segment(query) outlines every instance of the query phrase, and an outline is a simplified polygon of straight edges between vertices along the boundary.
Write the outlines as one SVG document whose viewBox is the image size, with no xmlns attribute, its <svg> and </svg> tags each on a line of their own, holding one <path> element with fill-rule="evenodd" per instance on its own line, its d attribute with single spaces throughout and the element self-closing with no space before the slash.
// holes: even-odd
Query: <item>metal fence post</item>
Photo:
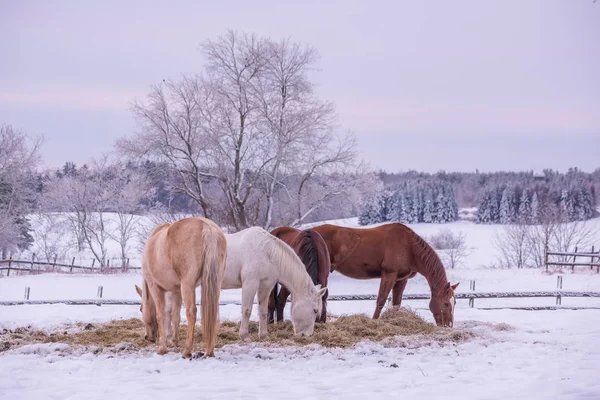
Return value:
<svg viewBox="0 0 600 400">
<path fill-rule="evenodd" d="M 30 294 L 30 287 L 25 287 L 24 299 L 27 300 L 29 300 Z"/>
<path fill-rule="evenodd" d="M 70 269 L 70 273 L 74 272 L 73 271 L 73 267 L 75 262 L 75 256 L 74 258 L 73 256 L 71 265 Z"/>
<path fill-rule="evenodd" d="M 7 276 L 10 276 L 10 273 L 12 261 L 12 254 L 11 252 L 9 256 L 8 265 Z"/>
</svg>

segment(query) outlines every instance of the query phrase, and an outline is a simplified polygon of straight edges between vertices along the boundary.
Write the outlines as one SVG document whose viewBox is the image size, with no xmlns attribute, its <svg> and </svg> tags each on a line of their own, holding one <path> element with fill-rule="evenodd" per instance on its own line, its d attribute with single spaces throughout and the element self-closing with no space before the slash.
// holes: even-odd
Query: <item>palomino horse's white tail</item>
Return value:
<svg viewBox="0 0 600 400">
<path fill-rule="evenodd" d="M 203 232 L 203 237 L 202 244 L 205 254 L 202 272 L 201 283 L 201 313 L 203 333 L 206 349 L 206 355 L 210 356 L 214 356 L 214 351 L 218 325 L 218 318 L 220 291 L 223 278 L 223 272 L 225 268 L 226 254 L 226 243 L 223 236 L 218 234 L 215 228 L 207 224 Z"/>
</svg>

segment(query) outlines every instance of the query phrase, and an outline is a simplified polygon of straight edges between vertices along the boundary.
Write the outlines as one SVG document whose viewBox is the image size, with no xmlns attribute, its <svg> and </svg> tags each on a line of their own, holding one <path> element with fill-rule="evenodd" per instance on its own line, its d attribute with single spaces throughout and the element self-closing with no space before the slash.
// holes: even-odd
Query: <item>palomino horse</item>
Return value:
<svg viewBox="0 0 600 400">
<path fill-rule="evenodd" d="M 265 339 L 268 333 L 267 327 L 268 297 L 276 282 L 280 282 L 290 289 L 292 296 L 291 317 L 295 334 L 302 336 L 311 336 L 314 330 L 315 317 L 321 314 L 321 298 L 328 289 L 319 285 L 314 285 L 303 264 L 292 248 L 263 229 L 258 227 L 251 227 L 233 234 L 226 234 L 227 248 L 226 266 L 221 289 L 242 289 L 242 315 L 239 333 L 242 340 L 249 341 L 249 319 L 251 315 L 254 299 L 258 292 L 259 320 L 259 339 Z M 173 328 L 178 331 L 178 321 L 174 321 Z M 179 308 L 175 307 L 173 313 L 174 317 Z"/>
<path fill-rule="evenodd" d="M 322 237 L 316 232 L 312 230 L 306 230 L 302 231 L 289 227 L 279 227 L 270 232 L 271 234 L 279 238 L 292 247 L 304 264 L 312 280 L 315 285 L 319 284 L 323 287 L 327 287 L 328 280 L 328 276 L 330 272 L 330 259 L 326 244 Z M 284 309 L 290 293 L 288 289 L 283 285 L 277 294 L 277 283 L 269 298 L 269 323 L 274 322 L 274 315 L 276 310 L 277 321 L 282 321 L 284 316 Z M 327 304 L 327 290 L 322 299 L 322 312 L 317 322 L 326 322 Z"/>
<path fill-rule="evenodd" d="M 408 227 L 399 223 L 391 223 L 372 228 L 349 228 L 326 224 L 311 228 L 322 236 L 327 245 L 331 260 L 331 269 L 351 278 L 364 279 L 381 278 L 380 286 L 373 318 L 378 318 L 392 289 L 392 305 L 400 305 L 407 280 L 419 273 L 425 277 L 431 289 L 431 298 L 429 306 L 437 324 L 441 326 L 453 327 L 455 301 L 454 292 L 459 283 L 452 285 L 448 282 L 444 266 L 436 253 L 424 240 Z"/>
<path fill-rule="evenodd" d="M 184 358 L 190 358 L 193 344 L 193 338 L 197 311 L 195 293 L 195 288 L 201 285 L 201 317 L 205 347 L 204 357 L 214 357 L 214 352 L 218 321 L 218 311 L 221 285 L 224 274 L 226 257 L 226 239 L 224 233 L 213 221 L 203 218 L 185 218 L 170 224 L 166 223 L 154 229 L 145 245 L 142 266 L 143 283 L 141 290 L 136 284 L 136 289 L 142 298 L 142 312 L 146 330 L 146 339 L 154 342 L 157 329 L 159 342 L 158 355 L 167 353 L 165 331 L 173 320 L 175 328 L 172 332 L 172 343 L 178 346 L 180 314 L 182 299 L 185 304 L 188 324 L 185 346 L 182 354 Z M 165 292 L 171 292 L 170 315 L 166 314 Z"/>
</svg>

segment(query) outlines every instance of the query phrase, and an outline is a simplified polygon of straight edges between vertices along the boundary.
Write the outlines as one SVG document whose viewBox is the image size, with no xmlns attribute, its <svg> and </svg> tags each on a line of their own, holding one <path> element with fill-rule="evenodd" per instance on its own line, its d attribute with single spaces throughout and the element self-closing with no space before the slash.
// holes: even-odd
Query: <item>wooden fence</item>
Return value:
<svg viewBox="0 0 600 400">
<path fill-rule="evenodd" d="M 556 298 L 556 306 L 533 306 L 482 308 L 486 309 L 497 309 L 502 308 L 528 310 L 578 309 L 596 309 L 600 307 L 594 306 L 562 307 L 562 298 L 600 298 L 600 292 L 582 291 L 562 291 L 563 277 L 557 276 L 557 290 L 547 291 L 492 292 L 475 292 L 475 280 L 470 281 L 470 288 L 469 292 L 456 293 L 456 299 L 469 299 L 469 307 L 474 308 L 475 299 L 530 298 Z M 137 299 L 130 300 L 118 299 L 103 299 L 103 286 L 98 286 L 97 299 L 59 300 L 29 300 L 31 291 L 29 287 L 25 288 L 24 300 L 0 301 L 0 306 L 55 304 L 80 305 L 140 305 L 141 301 Z M 347 295 L 333 295 L 328 297 L 328 301 L 373 301 L 377 300 L 377 295 L 362 295 L 351 294 Z M 403 294 L 403 300 L 430 300 L 430 293 L 422 293 L 420 294 Z M 241 305 L 241 301 L 233 300 L 222 300 L 219 305 Z"/>
<path fill-rule="evenodd" d="M 595 252 L 595 248 L 593 245 L 590 252 L 582 251 L 584 252 L 578 252 L 578 248 L 576 246 L 574 252 L 555 252 L 549 251 L 546 247 L 545 254 L 545 266 L 547 272 L 550 266 L 569 267 L 574 271 L 576 266 L 581 267 L 588 267 L 592 270 L 596 267 L 596 272 L 600 274 L 600 250 Z M 584 261 L 577 261 L 578 258 L 583 259 Z"/>
<path fill-rule="evenodd" d="M 96 265 L 96 259 L 92 259 L 90 266 L 76 265 L 75 262 L 76 258 L 74 256 L 69 264 L 58 262 L 55 257 L 52 262 L 36 260 L 34 253 L 31 260 L 25 260 L 13 259 L 11 254 L 7 260 L 0 260 L 0 272 L 7 271 L 7 276 L 10 276 L 11 271 L 17 271 L 33 273 L 54 272 L 65 272 L 69 273 L 85 271 L 86 272 L 110 272 L 121 271 L 126 272 L 130 270 L 139 270 L 140 267 L 129 266 L 129 257 L 125 260 L 117 260 L 121 263 L 113 263 L 112 267 L 108 258 L 105 265 Z"/>
</svg>

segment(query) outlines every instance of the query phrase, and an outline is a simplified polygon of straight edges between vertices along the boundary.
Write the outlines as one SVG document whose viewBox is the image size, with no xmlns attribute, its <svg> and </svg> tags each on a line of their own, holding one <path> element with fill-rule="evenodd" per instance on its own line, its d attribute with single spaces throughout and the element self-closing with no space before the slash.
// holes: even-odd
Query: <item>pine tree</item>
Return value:
<svg viewBox="0 0 600 400">
<path fill-rule="evenodd" d="M 529 223 L 531 220 L 531 205 L 527 189 L 523 189 L 519 204 L 518 215 L 518 221 L 521 223 Z"/>
<path fill-rule="evenodd" d="M 490 190 L 486 190 L 482 196 L 479 203 L 477 213 L 477 222 L 483 224 L 488 224 L 492 223 L 491 207 L 492 199 L 492 193 Z"/>
<path fill-rule="evenodd" d="M 514 190 L 510 187 L 506 187 L 503 191 L 500 204 L 500 209 L 499 222 L 502 224 L 509 224 L 513 221 L 515 213 L 514 210 Z"/>
<path fill-rule="evenodd" d="M 382 213 L 384 201 L 383 193 L 374 193 L 366 199 L 361 208 L 361 212 L 359 216 L 359 224 L 364 226 L 378 223 L 382 222 Z"/>
<path fill-rule="evenodd" d="M 434 208 L 433 193 L 433 189 L 428 185 L 423 188 L 423 217 L 422 222 L 426 223 L 430 223 L 434 222 Z"/>
<path fill-rule="evenodd" d="M 535 223 L 534 224 L 539 222 L 539 207 L 538 196 L 537 191 L 533 194 L 531 202 L 531 211 L 530 213 L 531 223 Z"/>
</svg>

